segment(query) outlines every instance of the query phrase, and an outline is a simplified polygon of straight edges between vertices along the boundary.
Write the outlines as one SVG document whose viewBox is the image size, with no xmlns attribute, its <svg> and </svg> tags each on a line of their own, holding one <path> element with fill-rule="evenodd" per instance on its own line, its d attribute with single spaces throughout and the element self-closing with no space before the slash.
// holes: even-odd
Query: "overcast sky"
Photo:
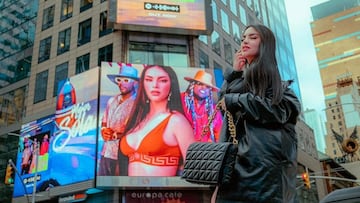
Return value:
<svg viewBox="0 0 360 203">
<path fill-rule="evenodd" d="M 297 69 L 301 94 L 304 110 L 309 109 L 316 109 L 320 114 L 324 114 L 323 109 L 325 108 L 324 95 L 321 82 L 319 69 L 317 63 L 316 55 L 311 32 L 310 23 L 312 20 L 312 16 L 310 7 L 326 1 L 327 0 L 285 0 L 286 8 L 288 15 L 288 19 L 294 52 L 295 61 Z"/>
</svg>

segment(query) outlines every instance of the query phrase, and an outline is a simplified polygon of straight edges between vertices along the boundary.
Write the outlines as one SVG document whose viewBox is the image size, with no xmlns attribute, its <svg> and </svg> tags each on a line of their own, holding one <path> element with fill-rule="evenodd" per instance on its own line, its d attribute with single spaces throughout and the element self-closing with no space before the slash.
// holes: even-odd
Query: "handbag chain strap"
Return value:
<svg viewBox="0 0 360 203">
<path fill-rule="evenodd" d="M 233 117 L 231 113 L 227 110 L 225 103 L 225 102 L 222 98 L 216 105 L 215 111 L 211 114 L 208 120 L 208 122 L 206 126 L 203 130 L 202 133 L 202 137 L 207 133 L 210 128 L 210 126 L 213 121 L 218 110 L 223 110 L 225 113 L 228 119 L 228 128 L 230 135 L 232 139 L 232 143 L 234 144 L 238 144 L 238 140 L 236 138 L 236 130 Z"/>
</svg>

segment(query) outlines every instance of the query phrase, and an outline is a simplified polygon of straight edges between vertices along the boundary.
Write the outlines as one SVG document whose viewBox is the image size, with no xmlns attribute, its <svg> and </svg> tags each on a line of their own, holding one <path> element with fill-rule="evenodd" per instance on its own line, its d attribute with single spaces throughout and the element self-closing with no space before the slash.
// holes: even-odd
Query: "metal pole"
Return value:
<svg viewBox="0 0 360 203">
<path fill-rule="evenodd" d="M 322 176 L 308 176 L 311 178 L 327 179 L 334 180 L 347 181 L 349 182 L 360 183 L 360 180 L 355 179 L 351 179 L 338 177 Z"/>
<path fill-rule="evenodd" d="M 323 176 L 309 176 L 309 178 L 316 179 L 326 179 L 335 180 L 346 181 L 351 182 L 360 183 L 360 180 L 354 179 L 343 178 L 339 177 Z M 297 176 L 297 178 L 301 178 L 301 176 Z"/>
<path fill-rule="evenodd" d="M 37 180 L 38 168 L 39 151 L 39 142 L 36 142 L 35 157 L 36 155 L 36 164 L 35 168 L 34 181 L 33 189 L 32 198 L 32 203 L 35 203 L 36 189 Z"/>
<path fill-rule="evenodd" d="M 30 203 L 29 198 L 29 196 L 27 192 L 26 187 L 20 174 L 16 167 L 17 166 L 13 163 L 12 159 L 9 159 L 8 162 L 14 169 L 14 170 L 18 176 L 21 181 L 21 183 L 24 189 L 25 195 L 27 199 L 27 202 Z"/>
</svg>

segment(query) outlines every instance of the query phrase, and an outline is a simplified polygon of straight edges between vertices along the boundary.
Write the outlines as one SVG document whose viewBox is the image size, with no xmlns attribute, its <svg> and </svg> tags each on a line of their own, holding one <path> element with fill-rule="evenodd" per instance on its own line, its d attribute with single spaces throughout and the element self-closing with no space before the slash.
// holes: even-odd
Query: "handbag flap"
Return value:
<svg viewBox="0 0 360 203">
<path fill-rule="evenodd" d="M 222 168 L 225 155 L 229 147 L 234 144 L 228 142 L 218 143 L 196 142 L 197 143 L 192 143 L 189 147 L 187 151 L 182 178 L 190 182 L 206 184 L 217 184 L 219 181 Z"/>
</svg>

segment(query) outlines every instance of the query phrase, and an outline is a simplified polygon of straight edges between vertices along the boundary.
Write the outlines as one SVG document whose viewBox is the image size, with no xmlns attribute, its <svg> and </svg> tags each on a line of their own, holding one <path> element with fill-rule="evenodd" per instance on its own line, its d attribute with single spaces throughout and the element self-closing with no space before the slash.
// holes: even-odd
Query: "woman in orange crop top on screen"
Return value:
<svg viewBox="0 0 360 203">
<path fill-rule="evenodd" d="M 129 158 L 128 171 L 128 176 L 176 176 L 180 164 L 186 155 L 186 151 L 189 145 L 195 141 L 194 139 L 192 127 L 184 115 L 180 97 L 180 92 L 178 80 L 175 72 L 171 67 L 154 65 L 155 66 L 146 66 L 142 72 L 137 95 L 124 135 L 120 142 L 120 151 Z"/>
</svg>

